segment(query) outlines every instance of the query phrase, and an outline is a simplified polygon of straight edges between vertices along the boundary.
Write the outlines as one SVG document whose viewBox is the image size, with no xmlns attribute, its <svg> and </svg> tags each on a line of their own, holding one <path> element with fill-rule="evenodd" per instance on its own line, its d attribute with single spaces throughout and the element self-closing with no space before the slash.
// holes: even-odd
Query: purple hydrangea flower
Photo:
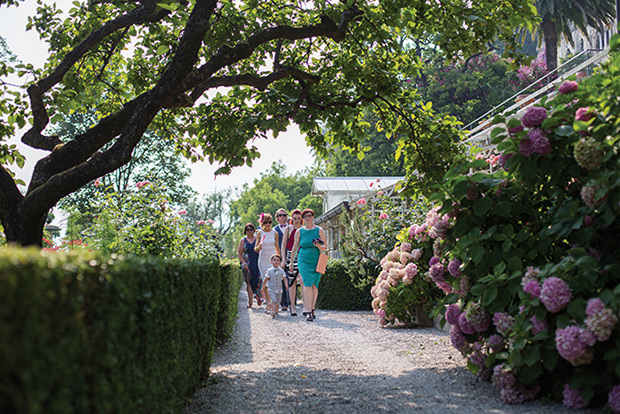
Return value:
<svg viewBox="0 0 620 414">
<path fill-rule="evenodd" d="M 454 304 L 452 304 L 447 307 L 446 311 L 445 316 L 446 321 L 452 325 L 458 325 L 458 320 L 461 314 L 461 312 L 458 305 Z"/>
<path fill-rule="evenodd" d="M 579 409 L 584 408 L 588 405 L 584 401 L 581 396 L 581 391 L 578 389 L 571 389 L 569 384 L 565 384 L 563 390 L 563 398 L 562 402 L 564 406 L 573 409 Z"/>
<path fill-rule="evenodd" d="M 541 290 L 541 286 L 539 282 L 535 280 L 531 280 L 527 282 L 526 282 L 523 287 L 524 292 L 529 293 L 532 298 L 537 298 L 540 296 Z"/>
<path fill-rule="evenodd" d="M 490 317 L 486 310 L 477 303 L 473 302 L 469 302 L 466 307 L 465 314 L 466 319 L 473 325 L 474 329 L 478 332 L 483 332 L 489 327 L 490 323 Z"/>
<path fill-rule="evenodd" d="M 542 331 L 547 330 L 548 328 L 548 324 L 544 321 L 539 321 L 537 317 L 535 315 L 530 318 L 530 322 L 532 323 L 532 327 L 531 330 L 533 335 L 535 335 Z"/>
<path fill-rule="evenodd" d="M 468 277 L 462 277 L 459 283 L 459 287 L 460 291 L 462 294 L 463 295 L 467 294 L 471 288 L 471 284 Z"/>
<path fill-rule="evenodd" d="M 592 217 L 588 215 L 587 214 L 584 218 L 584 219 L 583 223 L 585 227 L 591 227 L 594 225 L 594 221 Z"/>
<path fill-rule="evenodd" d="M 525 274 L 522 283 L 525 283 L 530 280 L 537 280 L 538 274 L 540 273 L 540 269 L 539 268 L 535 268 L 531 266 L 527 266 Z"/>
<path fill-rule="evenodd" d="M 578 88 L 578 83 L 574 81 L 566 81 L 559 87 L 558 92 L 561 94 L 567 94 L 571 92 L 576 91 Z"/>
<path fill-rule="evenodd" d="M 528 132 L 528 136 L 531 142 L 531 146 L 534 152 L 540 155 L 545 155 L 550 153 L 552 149 L 551 145 L 543 130 L 538 128 L 534 128 Z"/>
<path fill-rule="evenodd" d="M 458 325 L 456 324 L 451 327 L 450 333 L 450 337 L 453 347 L 460 351 L 464 353 L 468 347 L 468 343 L 466 338 Z"/>
<path fill-rule="evenodd" d="M 429 267 L 431 267 L 440 262 L 440 259 L 437 257 L 433 256 L 429 261 Z"/>
<path fill-rule="evenodd" d="M 493 322 L 497 330 L 502 336 L 506 337 L 508 333 L 512 330 L 512 327 L 515 321 L 513 317 L 507 313 L 504 312 L 500 313 L 499 312 L 494 314 L 493 318 Z"/>
<path fill-rule="evenodd" d="M 541 107 L 529 107 L 524 114 L 521 119 L 523 125 L 528 128 L 532 128 L 540 125 L 547 117 L 547 112 L 545 108 Z"/>
<path fill-rule="evenodd" d="M 497 334 L 493 334 L 488 338 L 488 342 L 487 343 L 489 347 L 493 352 L 497 352 L 501 350 L 505 345 L 505 342 L 501 335 Z"/>
<path fill-rule="evenodd" d="M 508 128 L 508 133 L 513 135 L 524 130 L 524 126 L 523 125 L 519 125 L 519 126 Z"/>
<path fill-rule="evenodd" d="M 437 282 L 444 281 L 444 267 L 442 264 L 438 263 L 433 265 L 432 265 L 430 269 L 430 276 L 433 281 Z"/>
<path fill-rule="evenodd" d="M 459 317 L 458 322 L 458 324 L 461 330 L 464 334 L 472 334 L 476 332 L 476 330 L 473 324 L 466 318 L 466 314 L 462 313 Z"/>
<path fill-rule="evenodd" d="M 555 277 L 551 277 L 546 279 L 543 283 L 539 298 L 540 300 L 545 306 L 549 312 L 556 313 L 565 308 L 572 298 L 571 290 L 564 280 Z"/>
<path fill-rule="evenodd" d="M 524 157 L 528 158 L 532 155 L 534 154 L 534 147 L 533 147 L 531 139 L 527 138 L 523 139 L 519 142 L 519 151 Z"/>
<path fill-rule="evenodd" d="M 565 328 L 557 329 L 555 337 L 556 348 L 561 357 L 568 361 L 574 366 L 590 363 L 593 358 L 593 353 L 587 347 L 594 345 L 596 339 L 592 333 L 578 326 L 569 326 Z"/>
<path fill-rule="evenodd" d="M 613 413 L 619 413 L 620 411 L 620 385 L 614 387 L 613 388 L 608 395 L 608 402 L 611 409 Z"/>
<path fill-rule="evenodd" d="M 457 278 L 461 276 L 460 266 L 462 265 L 461 261 L 458 259 L 454 259 L 449 263 L 448 268 L 448 270 L 451 275 Z"/>
<path fill-rule="evenodd" d="M 604 304 L 600 298 L 593 298 L 588 301 L 586 308 L 586 315 L 588 316 L 592 316 L 597 313 L 602 311 L 606 308 Z"/>
</svg>

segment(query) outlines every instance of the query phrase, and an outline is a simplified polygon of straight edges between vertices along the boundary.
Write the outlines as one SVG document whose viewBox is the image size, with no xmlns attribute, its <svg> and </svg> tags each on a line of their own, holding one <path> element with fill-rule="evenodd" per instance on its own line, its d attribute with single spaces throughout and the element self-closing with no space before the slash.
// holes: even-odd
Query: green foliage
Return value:
<svg viewBox="0 0 620 414">
<path fill-rule="evenodd" d="M 0 411 L 15 413 L 112 413 L 180 412 L 186 404 L 186 399 L 207 376 L 216 341 L 225 338 L 230 331 L 238 296 L 238 265 L 225 265 L 222 270 L 212 257 L 204 260 L 163 260 L 155 258 L 122 258 L 89 252 L 70 253 L 4 248 L 0 252 L 0 327 L 4 335 L 0 348 Z"/>
<path fill-rule="evenodd" d="M 319 295 L 317 299 L 317 308 L 322 309 L 343 310 L 347 311 L 360 310 L 371 310 L 370 303 L 372 299 L 370 295 L 370 290 L 371 284 L 367 283 L 363 284 L 358 283 L 354 283 L 348 272 L 347 265 L 343 260 L 332 259 L 328 261 L 326 272 L 321 278 L 320 284 Z M 376 268 L 373 263 L 367 262 L 367 271 L 372 272 Z"/>
<path fill-rule="evenodd" d="M 217 315 L 217 329 L 215 335 L 217 344 L 221 344 L 230 338 L 237 318 L 238 308 L 238 301 L 239 293 L 243 280 L 239 263 L 237 260 L 224 262 L 220 264 L 221 285 L 221 291 L 219 305 L 219 311 Z"/>
<path fill-rule="evenodd" d="M 519 83 L 514 72 L 509 71 L 509 61 L 502 59 L 497 54 L 480 54 L 458 63 L 446 62 L 442 59 L 437 59 L 425 66 L 423 74 L 417 86 L 422 97 L 426 101 L 431 101 L 435 110 L 440 113 L 454 116 L 460 121 L 467 124 L 486 113 L 489 109 L 501 103 L 515 93 L 518 89 Z"/>
</svg>

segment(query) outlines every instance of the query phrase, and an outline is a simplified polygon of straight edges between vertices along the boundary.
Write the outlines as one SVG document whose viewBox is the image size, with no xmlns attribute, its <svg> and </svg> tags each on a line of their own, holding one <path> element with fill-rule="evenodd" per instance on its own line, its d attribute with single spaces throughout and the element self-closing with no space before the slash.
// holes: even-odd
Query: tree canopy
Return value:
<svg viewBox="0 0 620 414">
<path fill-rule="evenodd" d="M 287 1 L 141 0 L 75 1 L 65 15 L 52 4 L 40 3 L 36 16 L 31 16 L 27 28 L 37 30 L 50 49 L 47 65 L 40 71 L 23 64 L 2 64 L 0 78 L 12 73 L 27 77 L 22 89 L 2 81 L 1 118 L 0 218 L 8 240 L 24 244 L 40 244 L 44 217 L 59 200 L 90 182 L 128 163 L 137 144 L 148 129 L 159 131 L 178 125 L 185 133 L 177 139 L 178 151 L 193 160 L 206 159 L 220 163 L 223 174 L 260 156 L 251 141 L 284 131 L 291 122 L 298 124 L 308 143 L 319 152 L 333 142 L 356 148 L 370 126 L 363 118 L 365 108 L 381 118 L 382 127 L 401 135 L 398 151 L 422 179 L 438 177 L 457 150 L 452 147 L 459 138 L 450 120 L 436 119 L 430 107 L 422 103 L 415 92 L 403 87 L 403 80 L 418 75 L 419 61 L 408 49 L 407 39 L 430 33 L 437 34 L 437 45 L 448 56 L 457 59 L 483 49 L 496 38 L 504 42 L 508 54 L 516 48 L 514 26 L 525 25 L 531 28 L 536 11 L 529 0 L 452 1 L 430 2 L 423 0 L 350 1 Z M 35 167 L 25 195 L 19 190 L 9 170 L 18 157 L 6 141 L 28 120 L 31 126 L 20 138 L 26 145 L 49 152 Z M 50 124 L 73 112 L 96 110 L 98 122 L 66 142 L 46 132 Z"/>
</svg>

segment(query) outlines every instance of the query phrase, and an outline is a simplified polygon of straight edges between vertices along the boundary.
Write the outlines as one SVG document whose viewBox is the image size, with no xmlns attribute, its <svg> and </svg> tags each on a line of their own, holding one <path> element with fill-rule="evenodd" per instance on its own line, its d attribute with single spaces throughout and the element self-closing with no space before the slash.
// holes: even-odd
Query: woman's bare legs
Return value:
<svg viewBox="0 0 620 414">
<path fill-rule="evenodd" d="M 253 303 L 253 292 L 251 286 L 249 282 L 249 278 L 246 278 L 246 283 L 248 298 L 248 308 L 251 308 Z"/>
<path fill-rule="evenodd" d="M 312 307 L 311 311 L 314 311 L 316 307 L 316 303 L 318 296 L 318 288 L 316 285 L 312 285 L 313 297 Z"/>
</svg>

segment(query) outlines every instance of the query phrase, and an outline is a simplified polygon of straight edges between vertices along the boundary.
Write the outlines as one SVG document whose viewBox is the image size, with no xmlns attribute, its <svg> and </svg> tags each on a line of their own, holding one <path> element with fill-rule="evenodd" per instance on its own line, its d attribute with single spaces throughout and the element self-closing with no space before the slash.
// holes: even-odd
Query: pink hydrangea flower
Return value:
<svg viewBox="0 0 620 414">
<path fill-rule="evenodd" d="M 576 91 L 578 88 L 578 84 L 576 81 L 572 81 L 566 80 L 568 81 L 563 82 L 561 86 L 559 87 L 558 92 L 561 94 L 567 94 L 571 92 Z"/>
<path fill-rule="evenodd" d="M 384 212 L 383 214 L 382 212 L 379 216 L 379 219 L 382 220 L 388 218 L 388 214 Z"/>
<path fill-rule="evenodd" d="M 569 384 L 565 384 L 563 390 L 563 398 L 562 402 L 565 407 L 572 409 L 578 409 L 585 408 L 587 405 L 582 398 L 580 389 L 571 389 Z"/>
<path fill-rule="evenodd" d="M 418 271 L 417 265 L 413 263 L 408 263 L 404 270 L 404 271 L 406 275 L 409 279 L 412 279 L 417 275 Z"/>
<path fill-rule="evenodd" d="M 208 224 L 213 224 L 214 222 L 215 221 L 211 219 L 207 219 L 206 222 Z"/>
<path fill-rule="evenodd" d="M 380 196 L 384 194 L 382 190 L 381 190 L 377 192 L 377 196 L 378 195 Z"/>
<path fill-rule="evenodd" d="M 547 117 L 547 112 L 545 108 L 541 107 L 530 107 L 525 112 L 521 119 L 523 126 L 528 128 L 532 128 L 540 125 Z"/>
<path fill-rule="evenodd" d="M 565 308 L 569 303 L 572 297 L 572 294 L 570 289 L 566 282 L 559 278 L 555 277 L 551 277 L 546 279 L 543 283 L 540 294 L 539 299 L 545 306 L 549 312 L 556 313 Z"/>
<path fill-rule="evenodd" d="M 586 122 L 593 118 L 595 115 L 594 111 L 591 111 L 589 107 L 582 107 L 577 109 L 575 116 L 576 121 L 582 121 Z"/>
<path fill-rule="evenodd" d="M 356 204 L 362 206 L 364 206 L 366 203 L 367 202 L 365 198 L 363 197 L 359 199 Z"/>
<path fill-rule="evenodd" d="M 412 251 L 412 247 L 411 243 L 407 242 L 403 242 L 400 246 L 401 253 L 402 252 L 410 252 Z"/>
<path fill-rule="evenodd" d="M 592 316 L 599 312 L 603 311 L 605 309 L 605 305 L 604 304 L 600 298 L 593 298 L 588 301 L 586 308 L 586 315 L 588 316 Z"/>
<path fill-rule="evenodd" d="M 557 329 L 555 337 L 556 348 L 560 356 L 569 362 L 574 366 L 590 363 L 593 358 L 593 354 L 588 347 L 592 346 L 596 341 L 596 339 L 592 333 L 578 326 L 567 326 L 569 327 Z"/>
<path fill-rule="evenodd" d="M 465 311 L 465 317 L 473 326 L 476 332 L 483 332 L 489 327 L 491 320 L 490 316 L 483 307 L 478 304 L 474 302 L 469 302 Z"/>
<path fill-rule="evenodd" d="M 185 215 L 187 214 L 186 210 L 180 210 L 179 212 L 178 210 L 178 215 Z"/>
<path fill-rule="evenodd" d="M 535 398 L 539 388 L 529 389 L 518 383 L 515 376 L 509 370 L 505 369 L 503 363 L 495 367 L 493 371 L 492 380 L 493 384 L 499 388 L 501 397 L 504 402 L 512 404 L 517 404 Z"/>
<path fill-rule="evenodd" d="M 205 225 L 207 224 L 206 221 L 202 220 L 200 220 L 196 221 L 196 224 L 199 225 Z"/>
<path fill-rule="evenodd" d="M 539 282 L 535 280 L 531 280 L 527 282 L 526 282 L 523 287 L 524 292 L 529 293 L 532 298 L 538 298 L 540 295 L 541 290 L 541 286 Z"/>
<path fill-rule="evenodd" d="M 380 309 L 377 311 L 377 315 L 381 318 L 385 318 L 386 316 L 386 311 L 384 309 Z"/>
</svg>

